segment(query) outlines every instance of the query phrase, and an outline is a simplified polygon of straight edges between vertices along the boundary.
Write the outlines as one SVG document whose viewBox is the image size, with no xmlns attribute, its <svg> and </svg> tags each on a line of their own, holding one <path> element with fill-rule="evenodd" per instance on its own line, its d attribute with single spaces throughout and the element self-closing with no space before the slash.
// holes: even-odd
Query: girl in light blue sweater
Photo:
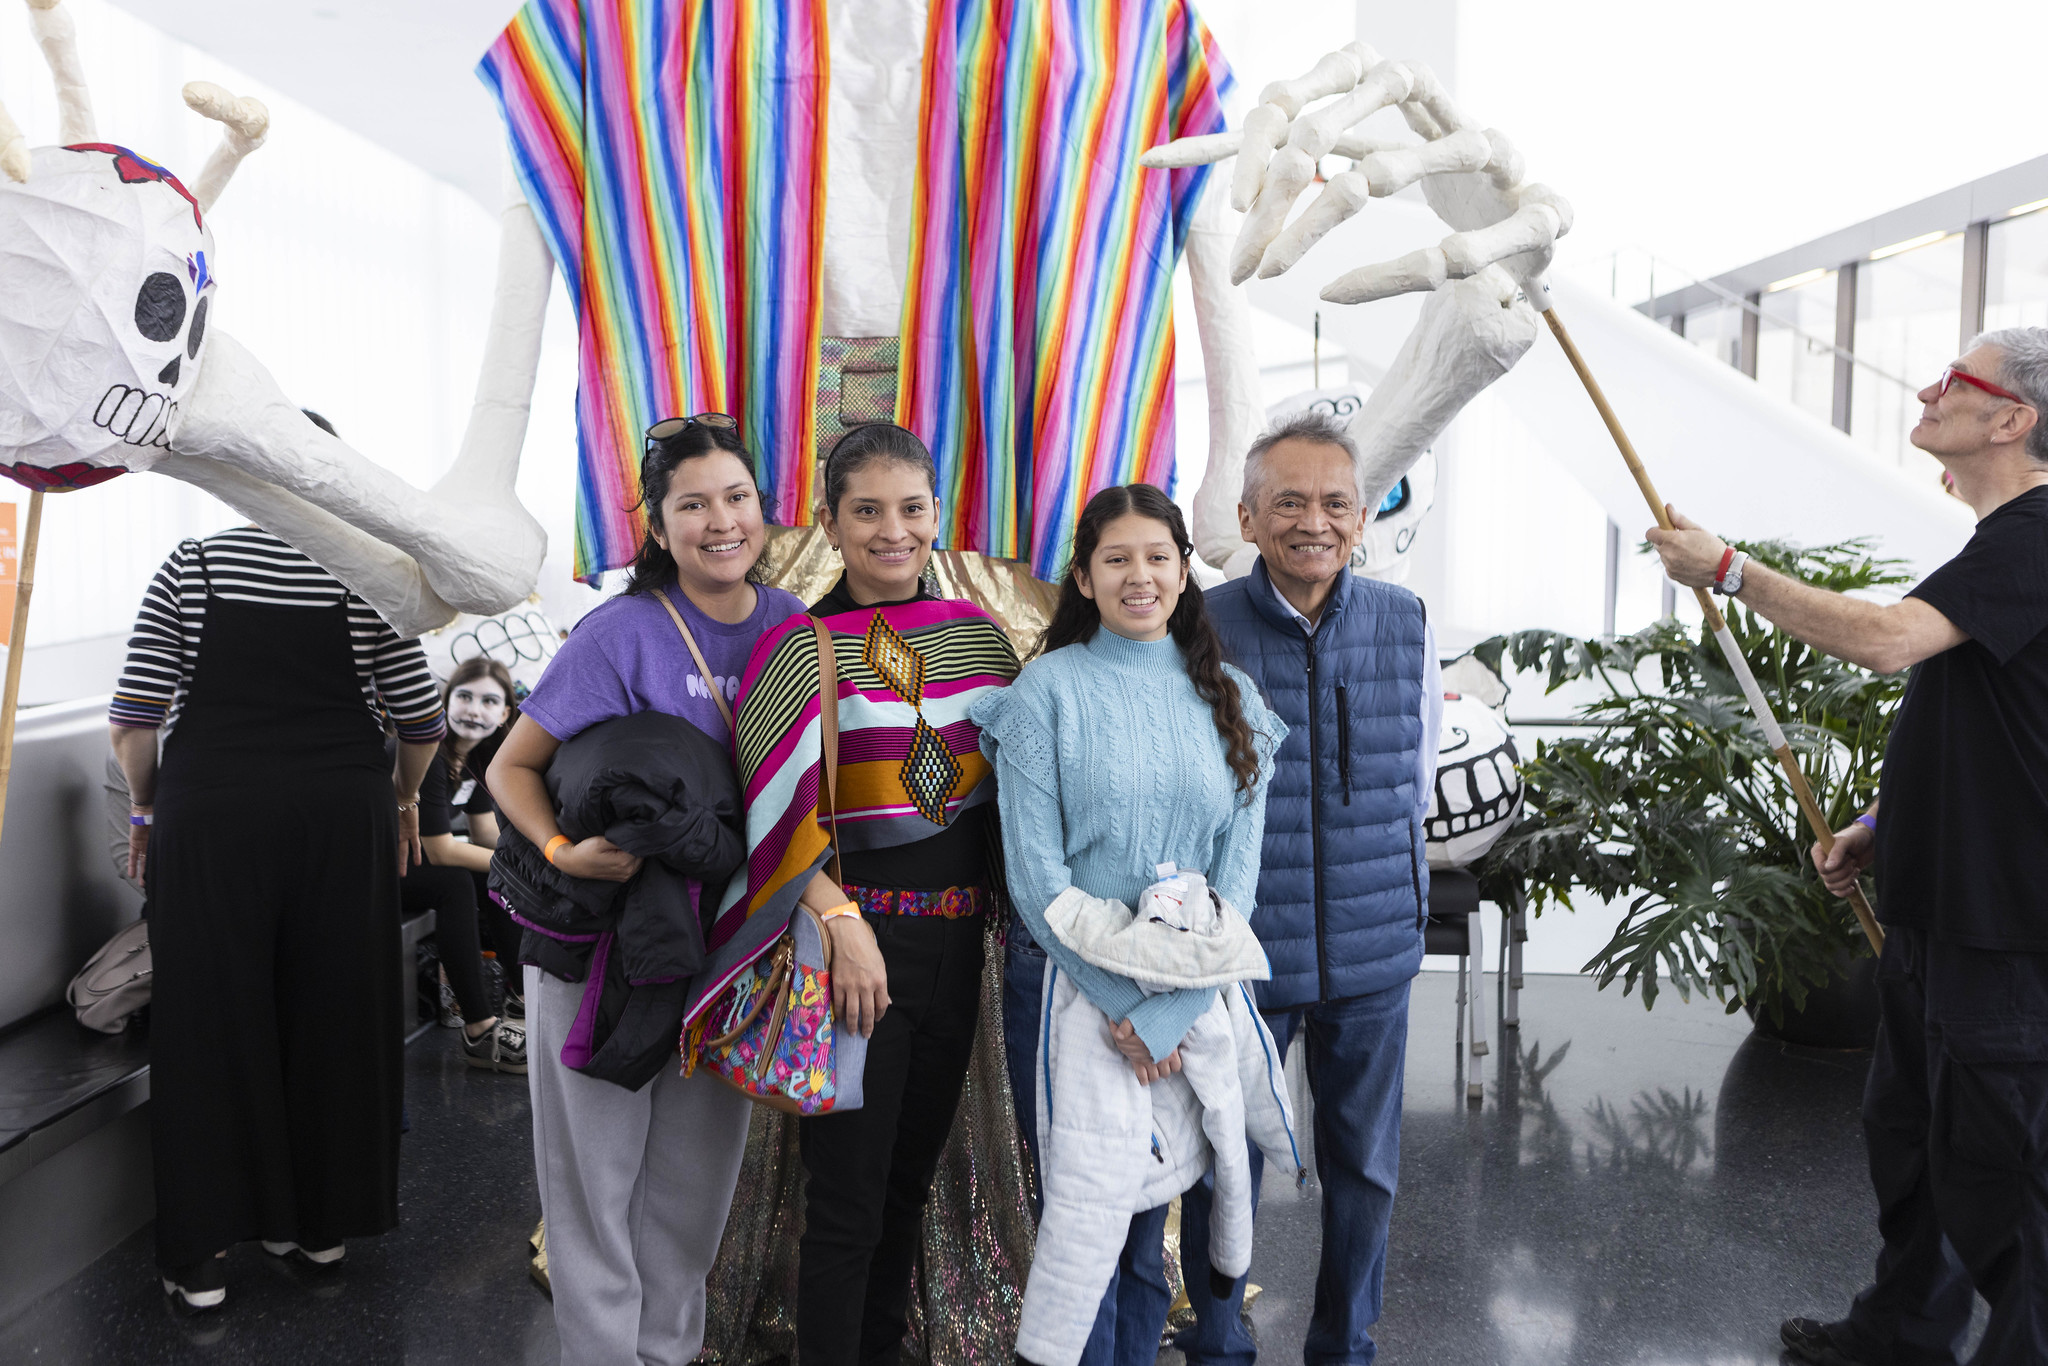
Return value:
<svg viewBox="0 0 2048 1366">
<path fill-rule="evenodd" d="M 970 715 L 995 766 L 1008 887 L 1021 924 L 1013 924 L 1009 995 L 1028 998 L 1030 1009 L 1006 1009 L 1006 1040 L 1020 1121 L 1036 1160 L 1034 1091 L 1038 982 L 1020 980 L 1019 964 L 1036 964 L 1032 942 L 1116 1025 L 1115 1041 L 1144 1083 L 1178 1070 L 1177 1045 L 1215 997 L 1208 987 L 1147 995 L 1134 982 L 1083 961 L 1050 932 L 1044 911 L 1067 887 L 1134 906 L 1162 862 L 1204 872 L 1217 892 L 1248 916 L 1253 908 L 1272 755 L 1287 731 L 1245 674 L 1221 662 L 1221 649 L 1189 571 L 1192 547 L 1179 509 L 1157 488 L 1140 484 L 1103 490 L 1090 500 L 1077 524 L 1072 560 L 1041 651 L 1010 687 L 981 701 Z M 1135 1216 L 1117 1274 L 1106 1293 L 1081 1366 L 1124 1366 L 1153 1360 L 1169 1307 L 1161 1259 L 1165 1206 Z"/>
</svg>

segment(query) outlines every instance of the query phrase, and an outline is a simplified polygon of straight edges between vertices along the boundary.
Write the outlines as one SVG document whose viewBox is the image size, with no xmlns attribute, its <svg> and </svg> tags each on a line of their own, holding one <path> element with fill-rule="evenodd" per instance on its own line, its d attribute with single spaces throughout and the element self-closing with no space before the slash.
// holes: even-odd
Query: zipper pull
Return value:
<svg viewBox="0 0 2048 1366">
<path fill-rule="evenodd" d="M 1157 1162 L 1164 1165 L 1165 1160 L 1156 1134 L 1151 1137 L 1151 1148 L 1152 1154 Z"/>
</svg>

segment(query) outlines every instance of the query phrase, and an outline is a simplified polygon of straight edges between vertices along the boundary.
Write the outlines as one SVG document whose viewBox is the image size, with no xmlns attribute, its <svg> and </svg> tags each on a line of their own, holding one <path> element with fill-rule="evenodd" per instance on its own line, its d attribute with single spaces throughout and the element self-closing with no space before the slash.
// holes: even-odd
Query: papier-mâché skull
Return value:
<svg viewBox="0 0 2048 1366">
<path fill-rule="evenodd" d="M 213 283 L 213 244 L 196 200 L 171 172 L 117 145 L 86 143 L 35 149 L 27 183 L 0 178 L 0 269 L 8 283 L 0 293 L 0 472 L 28 486 L 59 490 L 83 487 L 155 464 L 176 433 L 181 397 L 188 392 L 202 358 Z"/>
</svg>

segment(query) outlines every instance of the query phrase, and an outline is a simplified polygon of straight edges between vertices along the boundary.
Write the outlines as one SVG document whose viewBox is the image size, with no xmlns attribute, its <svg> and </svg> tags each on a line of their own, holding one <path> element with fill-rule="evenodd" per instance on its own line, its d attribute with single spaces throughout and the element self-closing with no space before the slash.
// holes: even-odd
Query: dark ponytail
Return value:
<svg viewBox="0 0 2048 1366">
<path fill-rule="evenodd" d="M 758 489 L 758 474 L 753 456 L 734 428 L 693 421 L 671 436 L 649 439 L 640 467 L 640 507 L 648 518 L 648 530 L 630 567 L 626 594 L 650 593 L 677 577 L 678 566 L 671 552 L 655 540 L 654 529 L 661 525 L 662 508 L 677 468 L 686 461 L 724 451 L 734 456 L 745 468 Z M 749 579 L 758 578 L 759 564 L 749 571 Z"/>
<path fill-rule="evenodd" d="M 1205 610 L 1201 589 L 1191 570 L 1193 547 L 1179 508 L 1159 489 L 1146 483 L 1106 488 L 1089 500 L 1078 520 L 1066 574 L 1062 578 L 1056 608 L 1035 655 L 1092 639 L 1102 626 L 1098 604 L 1080 591 L 1077 573 L 1087 571 L 1106 525 L 1121 517 L 1135 514 L 1166 526 L 1190 574 L 1169 621 L 1169 633 L 1180 648 L 1195 691 L 1211 708 L 1216 729 L 1226 745 L 1226 758 L 1241 797 L 1249 799 L 1258 777 L 1258 758 L 1236 681 L 1223 671 L 1221 643 Z"/>
</svg>

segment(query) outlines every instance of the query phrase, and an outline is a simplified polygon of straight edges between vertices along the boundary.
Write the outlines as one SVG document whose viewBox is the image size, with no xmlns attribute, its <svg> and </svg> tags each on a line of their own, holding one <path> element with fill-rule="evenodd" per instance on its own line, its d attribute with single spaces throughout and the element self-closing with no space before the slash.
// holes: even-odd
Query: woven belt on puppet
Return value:
<svg viewBox="0 0 2048 1366">
<path fill-rule="evenodd" d="M 847 896 L 856 903 L 864 914 L 932 917 L 954 919 L 980 916 L 990 909 L 993 895 L 987 887 L 952 887 L 940 890 L 887 889 L 855 885 L 846 888 Z"/>
</svg>

